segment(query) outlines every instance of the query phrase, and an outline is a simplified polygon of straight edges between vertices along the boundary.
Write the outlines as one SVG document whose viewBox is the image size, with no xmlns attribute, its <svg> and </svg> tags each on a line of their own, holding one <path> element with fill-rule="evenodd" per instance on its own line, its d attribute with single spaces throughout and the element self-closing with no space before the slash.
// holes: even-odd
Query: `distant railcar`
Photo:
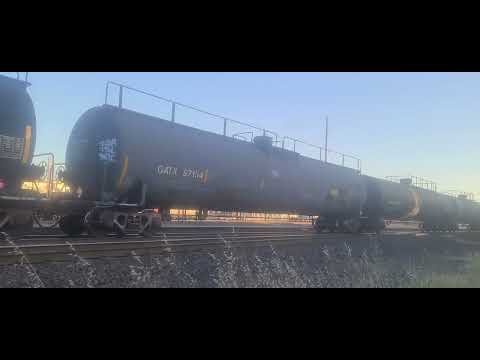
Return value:
<svg viewBox="0 0 480 360">
<path fill-rule="evenodd" d="M 413 188 L 407 185 L 397 183 L 390 181 L 379 179 L 364 175 L 363 177 L 366 195 L 366 200 L 363 207 L 363 215 L 369 217 L 374 217 L 376 216 L 391 220 L 404 220 L 413 219 L 417 217 L 420 211 L 421 205 L 417 191 Z"/>
<path fill-rule="evenodd" d="M 464 224 L 468 224 L 471 230 L 480 230 L 480 203 L 468 199 L 462 198 L 458 198 L 459 218 L 459 223 Z"/>
<path fill-rule="evenodd" d="M 459 200 L 455 197 L 429 190 L 418 188 L 414 188 L 420 199 L 420 211 L 417 218 L 423 222 L 425 230 L 456 230 L 462 216 L 459 210 Z"/>
<path fill-rule="evenodd" d="M 425 230 L 447 230 L 452 231 L 457 230 L 459 224 L 469 224 L 471 228 L 478 228 L 480 223 L 480 204 L 471 200 L 461 197 L 455 197 L 404 183 L 400 183 L 364 176 L 364 181 L 366 192 L 366 201 L 363 208 L 363 214 L 368 217 L 378 216 L 390 220 L 406 220 L 421 221 Z"/>
</svg>

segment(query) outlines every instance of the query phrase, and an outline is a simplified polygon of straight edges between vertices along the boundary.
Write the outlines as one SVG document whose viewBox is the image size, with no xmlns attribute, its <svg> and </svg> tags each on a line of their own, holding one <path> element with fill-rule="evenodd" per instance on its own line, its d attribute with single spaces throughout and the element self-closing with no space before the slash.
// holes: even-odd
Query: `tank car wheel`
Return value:
<svg viewBox="0 0 480 360">
<path fill-rule="evenodd" d="M 146 215 L 141 215 L 140 218 L 140 235 L 144 237 L 152 237 L 153 223 L 153 217 L 150 213 Z"/>
<path fill-rule="evenodd" d="M 160 215 L 156 215 L 158 216 L 154 216 L 152 220 L 152 232 L 161 231 L 163 227 L 163 217 Z"/>
<path fill-rule="evenodd" d="M 116 224 L 113 225 L 113 230 L 116 236 L 116 237 L 121 238 L 125 237 L 126 233 L 121 227 Z"/>
<path fill-rule="evenodd" d="M 315 231 L 318 233 L 319 233 L 319 234 L 324 232 L 326 228 L 322 226 L 318 227 L 320 226 L 314 226 Z"/>
<path fill-rule="evenodd" d="M 120 214 L 115 216 L 113 223 L 113 230 L 116 235 L 118 238 L 122 238 L 126 236 L 126 229 L 128 220 L 128 216 L 124 214 Z"/>
<path fill-rule="evenodd" d="M 331 233 L 335 233 L 337 229 L 337 226 L 335 225 L 329 225 L 328 227 L 328 231 Z"/>
<path fill-rule="evenodd" d="M 7 214 L 3 213 L 4 216 L 0 215 L 0 231 L 7 231 L 11 235 L 19 235 L 28 233 L 33 231 L 34 224 L 33 215 L 31 214 L 26 215 L 25 213 L 11 214 Z"/>
<path fill-rule="evenodd" d="M 70 236 L 76 236 L 80 235 L 84 232 L 85 228 L 84 221 L 84 216 L 75 214 L 71 214 L 62 217 L 59 222 L 59 226 L 62 231 L 66 234 Z"/>
<path fill-rule="evenodd" d="M 8 214 L 4 212 L 0 212 L 0 230 L 4 229 L 8 226 L 10 219 Z"/>
<path fill-rule="evenodd" d="M 376 220 L 375 223 L 374 229 L 377 236 L 382 236 L 384 233 L 386 228 L 385 219 L 381 218 L 380 218 Z"/>
<path fill-rule="evenodd" d="M 321 233 L 328 228 L 327 227 L 326 221 L 323 217 L 319 217 L 315 220 L 314 225 L 314 229 L 315 229 L 317 233 Z"/>
<path fill-rule="evenodd" d="M 331 233 L 334 233 L 339 230 L 338 222 L 337 219 L 327 218 L 326 221 L 326 226 L 327 230 Z"/>
<path fill-rule="evenodd" d="M 361 231 L 362 225 L 359 219 L 358 219 L 352 218 L 354 219 L 349 219 L 344 221 L 342 224 L 342 229 L 346 230 L 344 232 L 352 234 L 359 234 Z"/>
</svg>

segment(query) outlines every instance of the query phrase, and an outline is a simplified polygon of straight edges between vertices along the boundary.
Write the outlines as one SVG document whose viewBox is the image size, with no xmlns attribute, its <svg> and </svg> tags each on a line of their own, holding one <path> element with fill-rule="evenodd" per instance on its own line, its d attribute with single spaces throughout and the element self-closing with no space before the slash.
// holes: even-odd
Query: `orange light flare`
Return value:
<svg viewBox="0 0 480 360">
<path fill-rule="evenodd" d="M 22 189 L 25 190 L 37 192 L 42 195 L 48 195 L 48 181 L 39 181 L 35 182 L 25 181 L 22 185 Z M 52 193 L 69 193 L 72 191 L 64 182 L 54 181 L 52 185 Z"/>
<path fill-rule="evenodd" d="M 258 223 L 268 224 L 283 223 L 311 223 L 311 217 L 294 214 L 261 213 L 230 212 L 208 211 L 208 215 L 206 221 L 231 222 Z M 170 214 L 173 219 L 182 221 L 191 220 L 196 220 L 200 214 L 200 211 L 195 209 L 170 209 Z"/>
</svg>

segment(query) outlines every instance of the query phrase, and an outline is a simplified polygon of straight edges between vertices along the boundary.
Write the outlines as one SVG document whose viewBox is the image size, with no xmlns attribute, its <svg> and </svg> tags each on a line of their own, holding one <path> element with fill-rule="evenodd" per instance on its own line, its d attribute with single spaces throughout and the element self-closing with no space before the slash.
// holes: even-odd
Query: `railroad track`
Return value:
<svg viewBox="0 0 480 360">
<path fill-rule="evenodd" d="M 298 245 L 321 241 L 326 242 L 353 241 L 373 234 L 354 235 L 344 234 L 317 234 L 313 229 L 306 227 L 302 228 L 240 227 L 172 227 L 166 228 L 146 239 L 134 233 L 128 233 L 125 238 L 120 239 L 113 234 L 99 237 L 94 237 L 86 235 L 72 238 L 54 230 L 47 233 L 30 234 L 15 238 L 7 238 L 0 242 L 0 264 L 8 264 L 29 262 L 34 263 L 49 261 L 68 261 L 80 257 L 85 258 L 130 256 L 134 252 L 139 255 L 146 254 L 156 255 L 183 252 L 198 252 L 224 248 L 228 249 L 246 247 L 262 247 L 274 245 Z M 411 234 L 411 232 L 386 232 L 391 235 Z"/>
<path fill-rule="evenodd" d="M 98 238 L 83 237 L 75 239 L 59 236 L 44 238 L 27 238 L 5 240 L 5 245 L 0 246 L 0 264 L 9 264 L 27 262 L 31 263 L 47 261 L 61 261 L 70 260 L 74 257 L 90 258 L 110 256 L 114 257 L 129 256 L 134 252 L 139 255 L 146 254 L 167 254 L 181 252 L 187 252 L 206 251 L 221 248 L 229 249 L 243 247 L 257 247 L 261 246 L 303 244 L 314 241 L 316 233 L 282 233 L 250 232 L 248 233 L 206 233 L 202 234 L 188 233 L 177 233 L 173 234 L 161 233 L 155 235 L 148 239 L 133 235 L 120 239 L 114 237 Z"/>
</svg>

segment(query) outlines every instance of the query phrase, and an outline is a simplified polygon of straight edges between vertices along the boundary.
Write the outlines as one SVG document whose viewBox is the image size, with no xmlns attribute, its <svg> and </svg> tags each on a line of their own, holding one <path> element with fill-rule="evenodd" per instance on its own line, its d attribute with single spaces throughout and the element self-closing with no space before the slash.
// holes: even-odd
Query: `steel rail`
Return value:
<svg viewBox="0 0 480 360">
<path fill-rule="evenodd" d="M 132 249 L 133 248 L 123 249 L 96 249 L 97 253 L 92 254 L 92 251 L 79 251 L 82 258 L 89 259 L 113 258 L 118 259 L 128 258 L 132 256 L 132 251 L 136 252 L 137 256 L 148 255 L 148 256 L 165 254 L 169 255 L 182 254 L 200 254 L 213 249 L 217 248 L 221 245 L 228 249 L 235 249 L 246 248 L 253 249 L 272 246 L 272 240 L 258 242 L 243 242 L 236 244 L 217 243 L 208 247 L 201 248 L 190 246 L 191 247 L 160 246 L 140 248 Z M 30 260 L 30 264 L 41 264 L 51 262 L 64 262 L 71 261 L 71 257 L 76 256 L 75 251 L 71 250 L 67 252 L 46 253 L 28 254 Z M 305 238 L 296 240 L 286 239 L 279 241 L 273 241 L 278 246 L 296 246 L 312 242 L 312 239 Z M 18 259 L 23 257 L 13 254 L 11 255 L 0 255 L 0 264 L 5 265 L 18 263 Z M 54 259 L 48 258 L 40 260 L 39 258 L 50 256 L 58 256 Z M 6 261 L 13 258 L 16 261 Z M 57 258 L 62 255 L 65 258 Z M 157 252 L 159 250 L 163 251 Z"/>
<path fill-rule="evenodd" d="M 99 255 L 102 253 L 111 253 L 127 251 L 129 252 L 134 251 L 138 252 L 145 251 L 149 254 L 155 250 L 162 250 L 161 253 L 177 253 L 185 251 L 192 252 L 196 251 L 192 249 L 198 249 L 197 251 L 203 252 L 208 249 L 222 247 L 226 248 L 253 247 L 257 247 L 263 245 L 271 246 L 275 244 L 287 244 L 296 245 L 308 242 L 311 243 L 314 239 L 314 237 L 301 236 L 301 238 L 294 238 L 288 237 L 256 238 L 247 241 L 243 240 L 226 240 L 217 237 L 214 242 L 200 242 L 176 243 L 172 244 L 167 240 L 162 240 L 144 247 L 126 247 L 126 245 L 131 245 L 136 246 L 139 242 L 133 242 L 129 243 L 121 242 L 113 243 L 121 247 L 113 247 L 111 243 L 106 243 L 107 247 L 99 248 L 100 245 L 106 245 L 94 243 L 86 245 L 74 244 L 62 244 L 33 246 L 13 246 L 0 248 L 3 250 L 11 250 L 11 253 L 0 253 L 0 263 L 5 263 L 4 259 L 21 259 L 25 256 L 31 257 L 40 257 L 71 256 L 81 254 L 92 254 Z M 55 251 L 42 251 L 38 252 L 30 251 L 40 248 L 44 250 L 49 249 Z M 92 249 L 86 248 L 87 246 L 96 248 Z M 17 253 L 21 250 L 21 254 Z"/>
<path fill-rule="evenodd" d="M 73 243 L 74 246 L 89 246 L 112 245 L 112 246 L 119 245 L 129 245 L 148 244 L 165 243 L 165 241 L 170 242 L 190 242 L 195 245 L 203 245 L 198 241 L 219 240 L 218 236 L 214 237 L 204 238 L 165 239 L 153 240 L 118 241 L 87 242 L 79 243 Z M 231 241 L 236 242 L 245 240 L 249 241 L 253 241 L 257 239 L 267 239 L 286 238 L 284 237 L 292 238 L 307 237 L 309 235 L 298 234 L 279 234 L 277 235 L 251 236 L 243 237 L 237 237 Z M 53 244 L 34 244 L 11 246 L 12 245 L 4 246 L 0 246 L 0 250 L 9 250 L 13 248 L 25 249 L 48 248 L 70 246 L 65 243 L 55 243 Z M 308 234 L 313 235 L 315 234 Z"/>
</svg>

